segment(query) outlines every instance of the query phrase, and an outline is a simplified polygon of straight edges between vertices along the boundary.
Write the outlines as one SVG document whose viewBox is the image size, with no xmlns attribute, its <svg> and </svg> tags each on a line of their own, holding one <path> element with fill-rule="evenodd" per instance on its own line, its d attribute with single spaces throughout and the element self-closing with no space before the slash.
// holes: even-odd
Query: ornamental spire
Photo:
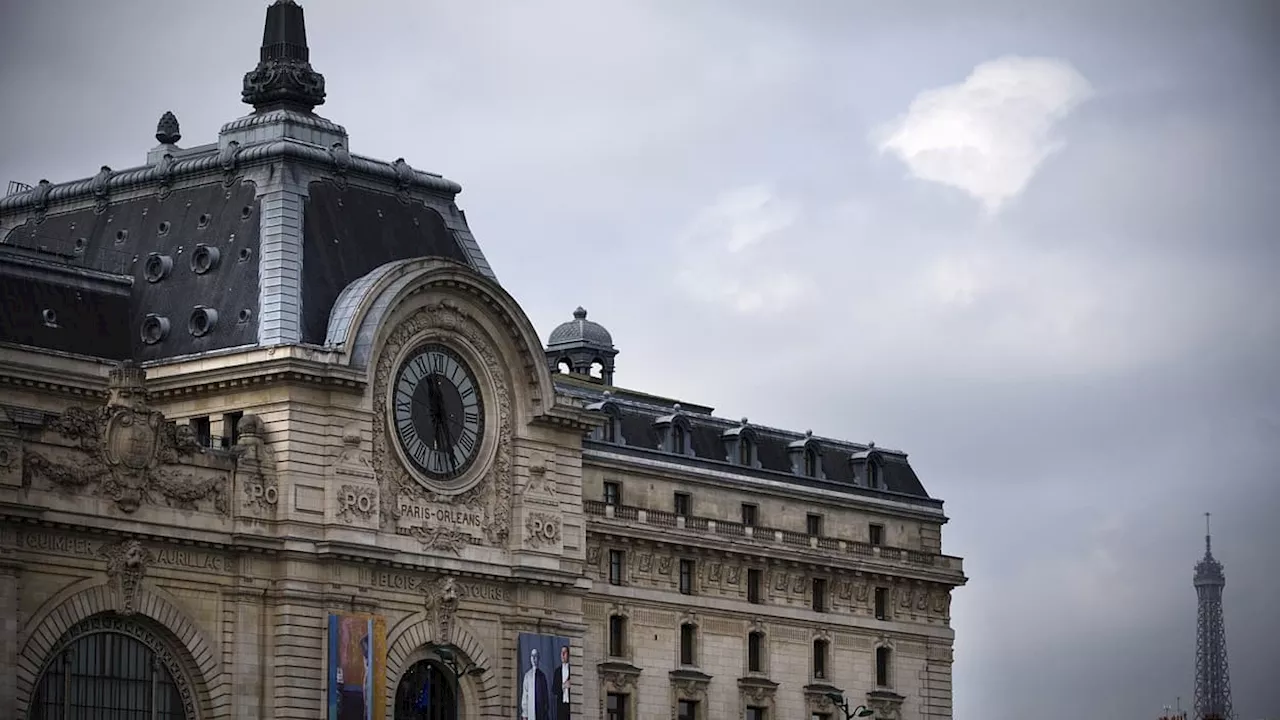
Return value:
<svg viewBox="0 0 1280 720">
<path fill-rule="evenodd" d="M 292 0 L 275 0 L 267 10 L 259 64 L 244 77 L 242 99 L 259 113 L 277 109 L 294 109 L 309 113 L 325 99 L 324 77 L 310 66 L 303 8 Z"/>
</svg>

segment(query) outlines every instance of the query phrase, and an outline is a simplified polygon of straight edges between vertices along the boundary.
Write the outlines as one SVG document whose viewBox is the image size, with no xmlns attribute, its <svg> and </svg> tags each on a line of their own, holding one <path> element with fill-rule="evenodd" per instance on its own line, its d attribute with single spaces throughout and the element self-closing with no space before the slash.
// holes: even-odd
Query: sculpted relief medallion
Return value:
<svg viewBox="0 0 1280 720">
<path fill-rule="evenodd" d="M 218 472 L 203 473 L 187 463 L 188 459 L 202 450 L 186 427 L 180 429 L 148 405 L 144 371 L 127 362 L 110 371 L 107 405 L 94 411 L 72 406 L 45 428 L 50 432 L 77 445 L 80 453 L 32 451 L 25 457 L 24 485 L 40 480 L 66 492 L 101 495 L 113 500 L 118 510 L 133 514 L 144 502 L 191 510 L 210 510 L 224 514 L 228 512 L 226 490 L 228 477 Z"/>
<path fill-rule="evenodd" d="M 509 536 L 511 507 L 511 398 L 502 363 L 482 327 L 461 309 L 446 301 L 420 308 L 391 332 L 374 372 L 373 469 L 380 485 L 381 523 L 384 530 L 417 537 L 425 548 L 457 553 L 470 543 L 505 544 Z"/>
</svg>

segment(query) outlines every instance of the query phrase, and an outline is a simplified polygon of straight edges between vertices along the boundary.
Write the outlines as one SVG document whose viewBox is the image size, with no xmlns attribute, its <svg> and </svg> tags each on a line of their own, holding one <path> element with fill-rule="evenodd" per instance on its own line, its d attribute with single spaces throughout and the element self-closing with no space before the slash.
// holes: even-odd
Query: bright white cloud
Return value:
<svg viewBox="0 0 1280 720">
<path fill-rule="evenodd" d="M 991 213 L 1024 190 L 1043 161 L 1064 144 L 1051 134 L 1055 124 L 1093 94 L 1092 85 L 1067 62 L 1048 58 L 1005 57 L 980 64 L 959 84 L 926 90 L 917 95 L 904 115 L 877 133 L 873 140 L 882 152 L 895 153 L 917 178 L 958 188 L 976 198 Z"/>
<path fill-rule="evenodd" d="M 680 261 L 676 269 L 676 280 L 686 292 L 699 299 L 721 305 L 740 313 L 772 313 L 791 307 L 806 295 L 807 283 L 802 277 L 777 264 L 770 256 L 777 257 L 780 235 L 793 228 L 800 218 L 800 205 L 781 197 L 768 185 L 758 184 L 725 192 L 714 202 L 700 211 L 679 235 Z"/>
</svg>

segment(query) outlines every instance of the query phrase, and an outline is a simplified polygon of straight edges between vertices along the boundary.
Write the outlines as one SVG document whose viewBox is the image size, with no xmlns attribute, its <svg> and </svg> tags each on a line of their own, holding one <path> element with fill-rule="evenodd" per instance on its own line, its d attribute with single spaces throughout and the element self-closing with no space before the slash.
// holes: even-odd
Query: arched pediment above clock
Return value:
<svg viewBox="0 0 1280 720">
<path fill-rule="evenodd" d="M 463 264 L 436 258 L 419 258 L 386 263 L 351 283 L 340 294 L 330 314 L 325 345 L 342 352 L 346 363 L 354 369 L 370 372 L 385 338 L 399 321 L 431 302 L 451 301 L 484 328 L 495 352 L 499 354 L 507 367 L 513 389 L 521 400 L 520 410 L 535 415 L 544 412 L 555 396 L 550 373 L 544 362 L 542 344 L 531 322 L 513 298 L 496 283 Z"/>
</svg>

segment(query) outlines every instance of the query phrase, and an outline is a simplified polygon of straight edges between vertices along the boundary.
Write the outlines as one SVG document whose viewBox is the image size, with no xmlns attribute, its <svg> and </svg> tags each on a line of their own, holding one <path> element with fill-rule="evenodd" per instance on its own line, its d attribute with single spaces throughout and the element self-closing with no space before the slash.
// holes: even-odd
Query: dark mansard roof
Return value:
<svg viewBox="0 0 1280 720">
<path fill-rule="evenodd" d="M 454 199 L 461 186 L 437 175 L 412 169 L 403 159 L 388 163 L 349 153 L 346 130 L 312 112 L 325 98 L 324 78 L 311 67 L 301 6 L 288 0 L 279 0 L 268 8 L 258 65 L 244 77 L 243 101 L 254 106 L 254 113 L 224 125 L 216 143 L 183 149 L 177 117 L 165 112 L 155 132 L 160 145 L 149 152 L 146 165 L 117 172 L 104 166 L 96 176 L 68 183 L 38 185 L 0 200 L 0 340 L 114 360 L 153 360 L 243 346 L 324 342 L 331 308 L 344 287 L 379 266 L 394 260 L 434 256 L 458 261 L 496 280 Z"/>
<path fill-rule="evenodd" d="M 713 416 L 712 409 L 603 385 L 590 379 L 568 374 L 555 374 L 557 390 L 615 418 L 616 437 L 608 443 L 600 431 L 587 441 L 588 447 L 617 453 L 656 457 L 801 485 L 901 499 L 940 509 L 943 503 L 930 497 L 902 452 L 877 447 L 873 444 L 857 444 L 733 420 Z M 663 429 L 671 423 L 679 423 L 688 429 L 689 451 L 685 456 L 670 452 Z M 735 439 L 745 435 L 754 447 L 753 468 L 737 463 Z M 803 454 L 808 448 L 816 452 L 820 473 L 816 478 L 804 475 Z M 876 467 L 876 487 L 869 477 L 869 465 Z"/>
</svg>

